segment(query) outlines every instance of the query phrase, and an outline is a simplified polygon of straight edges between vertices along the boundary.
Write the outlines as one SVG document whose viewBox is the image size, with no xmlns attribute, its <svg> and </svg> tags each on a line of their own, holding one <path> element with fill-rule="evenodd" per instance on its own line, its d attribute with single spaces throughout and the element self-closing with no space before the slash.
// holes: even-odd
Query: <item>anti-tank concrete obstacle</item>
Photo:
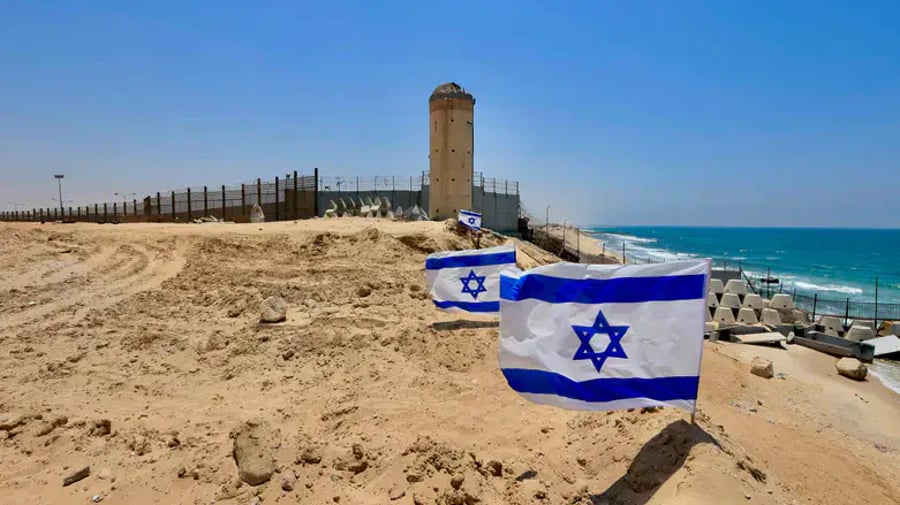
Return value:
<svg viewBox="0 0 900 505">
<path fill-rule="evenodd" d="M 794 305 L 792 300 L 790 296 L 786 294 L 777 294 L 772 297 L 769 307 L 776 309 L 793 309 Z"/>
<path fill-rule="evenodd" d="M 738 317 L 737 322 L 745 324 L 756 324 L 759 322 L 755 312 L 752 308 L 744 307 L 739 309 Z"/>
<path fill-rule="evenodd" d="M 725 287 L 720 279 L 715 278 L 711 278 L 709 281 L 708 290 L 716 294 L 717 295 L 722 295 L 725 291 Z"/>
<path fill-rule="evenodd" d="M 737 279 L 732 279 L 727 282 L 725 289 L 725 294 L 732 293 L 741 296 L 746 295 L 748 292 L 746 285 L 741 280 Z"/>
</svg>

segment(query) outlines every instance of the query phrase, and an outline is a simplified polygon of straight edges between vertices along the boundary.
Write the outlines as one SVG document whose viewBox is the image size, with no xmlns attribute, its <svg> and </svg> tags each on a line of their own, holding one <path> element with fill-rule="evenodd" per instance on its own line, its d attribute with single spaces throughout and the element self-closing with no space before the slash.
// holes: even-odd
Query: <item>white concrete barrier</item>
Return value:
<svg viewBox="0 0 900 505">
<path fill-rule="evenodd" d="M 792 300 L 789 295 L 785 294 L 777 294 L 772 297 L 769 307 L 777 309 L 793 309 L 794 305 Z"/>
<path fill-rule="evenodd" d="M 822 316 L 817 323 L 819 325 L 823 327 L 826 334 L 830 329 L 836 333 L 844 332 L 844 328 L 839 318 L 832 316 Z"/>
<path fill-rule="evenodd" d="M 862 326 L 852 326 L 847 332 L 845 336 L 846 339 L 858 342 L 875 338 L 876 335 L 873 329 L 868 327 Z"/>
<path fill-rule="evenodd" d="M 716 278 L 711 278 L 708 285 L 709 291 L 720 295 L 725 292 L 725 288 L 721 280 Z"/>
<path fill-rule="evenodd" d="M 741 301 L 738 294 L 732 293 L 726 293 L 722 295 L 722 298 L 719 304 L 720 307 L 725 307 L 733 309 L 739 309 L 741 306 Z"/>
<path fill-rule="evenodd" d="M 744 298 L 742 305 L 742 307 L 750 308 L 756 310 L 761 310 L 764 308 L 762 298 L 757 294 L 747 294 Z"/>
<path fill-rule="evenodd" d="M 716 294 L 711 291 L 708 293 L 707 300 L 707 306 L 710 308 L 715 308 L 719 306 L 719 302 Z"/>
<path fill-rule="evenodd" d="M 756 324 L 759 322 L 753 308 L 744 307 L 739 310 L 737 322 L 745 324 Z"/>
<path fill-rule="evenodd" d="M 720 323 L 735 323 L 734 314 L 730 308 L 720 306 L 717 308 L 713 317 L 714 321 Z"/>
<path fill-rule="evenodd" d="M 774 326 L 782 324 L 780 315 L 775 309 L 769 308 L 763 308 L 762 311 L 762 322 L 767 325 Z"/>
<path fill-rule="evenodd" d="M 746 295 L 748 292 L 746 285 L 744 282 L 738 279 L 732 279 L 727 282 L 725 289 L 725 293 L 731 293 L 739 295 Z"/>
</svg>

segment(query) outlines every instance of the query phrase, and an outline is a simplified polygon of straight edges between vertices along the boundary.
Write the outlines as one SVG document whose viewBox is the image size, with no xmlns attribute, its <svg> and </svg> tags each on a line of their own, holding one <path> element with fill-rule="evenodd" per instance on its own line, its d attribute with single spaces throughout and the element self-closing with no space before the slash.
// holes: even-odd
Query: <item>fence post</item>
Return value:
<svg viewBox="0 0 900 505">
<path fill-rule="evenodd" d="M 191 190 L 189 186 L 187 189 L 187 217 L 188 221 L 192 221 L 192 203 Z"/>
<path fill-rule="evenodd" d="M 817 298 L 817 293 L 814 293 L 814 298 L 812 312 L 812 318 L 813 322 L 814 322 L 816 318 Z"/>
<path fill-rule="evenodd" d="M 845 320 L 844 327 L 846 328 L 849 324 L 849 297 L 846 299 L 845 312 Z"/>
<path fill-rule="evenodd" d="M 257 203 L 262 209 L 262 205 L 261 194 L 262 194 L 261 189 L 261 180 L 259 177 L 257 180 Z"/>
<path fill-rule="evenodd" d="M 275 178 L 275 219 L 276 221 L 280 220 L 280 211 L 279 207 L 280 203 L 279 192 L 279 178 L 277 175 Z"/>
<path fill-rule="evenodd" d="M 298 174 L 296 170 L 293 173 L 293 219 L 298 219 Z"/>
<path fill-rule="evenodd" d="M 622 264 L 627 264 L 626 249 L 626 245 L 623 241 L 622 248 Z"/>
<path fill-rule="evenodd" d="M 76 217 L 80 220 L 81 216 L 81 206 L 77 207 L 77 213 Z"/>
<path fill-rule="evenodd" d="M 873 324 L 876 335 L 878 330 L 878 304 L 879 284 L 879 280 L 877 276 L 875 279 L 875 292 L 874 311 Z"/>
<path fill-rule="evenodd" d="M 99 204 L 95 203 L 95 211 L 94 215 L 95 221 L 99 221 Z"/>
<path fill-rule="evenodd" d="M 356 176 L 356 192 L 357 200 L 359 200 L 359 176 Z"/>
<path fill-rule="evenodd" d="M 175 190 L 171 191 L 171 214 L 173 221 L 176 219 L 176 203 Z"/>
<path fill-rule="evenodd" d="M 223 184 L 221 189 L 222 193 L 222 219 L 225 220 L 226 218 L 226 186 Z"/>
<path fill-rule="evenodd" d="M 160 192 L 156 192 L 157 211 L 157 215 L 161 218 L 162 217 L 161 206 L 161 197 Z"/>
<path fill-rule="evenodd" d="M 200 217 L 204 217 L 209 216 L 208 205 L 208 193 L 207 186 L 203 186 L 204 198 L 204 214 Z"/>
<path fill-rule="evenodd" d="M 314 183 L 315 181 L 314 190 L 314 213 L 315 217 L 319 217 L 319 200 L 318 196 L 319 188 L 319 175 L 318 168 L 314 166 Z"/>
<path fill-rule="evenodd" d="M 132 204 L 133 202 L 133 206 L 132 208 L 133 212 L 133 216 L 136 217 L 139 215 L 137 211 L 136 198 L 134 198 Z"/>
<path fill-rule="evenodd" d="M 113 216 L 115 220 L 119 220 L 118 219 L 117 202 L 114 202 L 113 205 Z"/>
<path fill-rule="evenodd" d="M 246 194 L 245 185 L 243 182 L 241 185 L 241 216 L 246 215 Z"/>
<path fill-rule="evenodd" d="M 104 209 L 103 214 L 104 218 L 103 220 L 105 224 L 108 220 L 108 204 L 106 203 L 104 203 Z"/>
</svg>

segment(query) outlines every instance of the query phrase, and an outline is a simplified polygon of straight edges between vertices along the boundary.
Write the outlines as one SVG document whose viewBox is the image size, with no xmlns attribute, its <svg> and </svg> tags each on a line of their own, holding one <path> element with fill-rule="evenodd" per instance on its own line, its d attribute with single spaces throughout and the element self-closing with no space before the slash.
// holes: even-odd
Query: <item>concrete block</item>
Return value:
<svg viewBox="0 0 900 505">
<path fill-rule="evenodd" d="M 876 337 L 875 331 L 871 328 L 863 326 L 852 326 L 847 332 L 845 336 L 846 339 L 857 342 L 871 339 Z"/>
<path fill-rule="evenodd" d="M 738 279 L 732 279 L 727 282 L 725 289 L 725 293 L 732 293 L 738 295 L 746 295 L 748 292 L 746 285 L 744 282 Z"/>
<path fill-rule="evenodd" d="M 714 321 L 720 323 L 728 323 L 732 324 L 736 322 L 733 313 L 731 309 L 726 307 L 721 306 L 715 309 L 715 313 L 713 317 Z"/>
<path fill-rule="evenodd" d="M 708 291 L 707 301 L 707 305 L 709 308 L 713 308 L 713 309 L 719 306 L 719 301 L 717 295 L 711 291 L 709 293 Z"/>
<path fill-rule="evenodd" d="M 756 324 L 759 322 L 756 315 L 755 311 L 751 308 L 744 307 L 739 310 L 737 322 L 745 324 Z"/>
<path fill-rule="evenodd" d="M 732 293 L 726 293 L 722 295 L 722 298 L 719 303 L 719 307 L 725 307 L 733 309 L 739 309 L 741 306 L 741 301 L 738 294 Z"/>
<path fill-rule="evenodd" d="M 779 309 L 793 309 L 794 305 L 792 300 L 789 295 L 785 294 L 777 294 L 772 297 L 769 307 Z"/>
<path fill-rule="evenodd" d="M 746 294 L 742 303 L 742 307 L 744 307 L 756 310 L 763 310 L 763 302 L 761 298 L 758 294 L 751 294 Z"/>
<path fill-rule="evenodd" d="M 839 318 L 832 316 L 822 316 L 817 323 L 819 325 L 823 328 L 825 333 L 828 333 L 830 330 L 836 334 L 839 334 L 844 331 L 844 327 Z"/>
<path fill-rule="evenodd" d="M 798 309 L 793 309 L 792 314 L 794 323 L 804 325 L 810 325 L 809 315 L 805 311 Z"/>
<path fill-rule="evenodd" d="M 762 323 L 767 325 L 776 326 L 781 324 L 781 319 L 779 313 L 775 309 L 767 308 L 762 309 Z"/>
<path fill-rule="evenodd" d="M 708 288 L 711 292 L 718 294 L 723 294 L 725 291 L 725 287 L 720 279 L 713 278 L 709 279 Z"/>
</svg>

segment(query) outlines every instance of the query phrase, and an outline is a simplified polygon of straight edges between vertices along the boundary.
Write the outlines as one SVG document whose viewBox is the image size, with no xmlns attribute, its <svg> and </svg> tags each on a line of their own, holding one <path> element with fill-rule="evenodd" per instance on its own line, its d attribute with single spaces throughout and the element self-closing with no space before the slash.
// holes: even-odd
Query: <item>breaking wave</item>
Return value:
<svg viewBox="0 0 900 505">
<path fill-rule="evenodd" d="M 794 284 L 797 288 L 810 291 L 825 291 L 836 292 L 851 295 L 858 295 L 863 293 L 863 289 L 849 286 L 837 285 L 821 285 L 800 281 L 795 281 Z"/>
</svg>

